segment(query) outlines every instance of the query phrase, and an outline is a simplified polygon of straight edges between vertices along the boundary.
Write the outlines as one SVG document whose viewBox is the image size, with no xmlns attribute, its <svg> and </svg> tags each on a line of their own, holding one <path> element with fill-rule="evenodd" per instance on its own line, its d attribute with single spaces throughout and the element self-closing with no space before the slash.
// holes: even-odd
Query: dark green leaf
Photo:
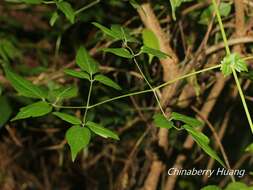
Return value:
<svg viewBox="0 0 253 190">
<path fill-rule="evenodd" d="M 186 129 L 192 137 L 194 140 L 201 148 L 205 152 L 211 157 L 217 161 L 224 167 L 225 167 L 224 163 L 223 162 L 219 157 L 217 153 L 208 145 L 209 141 L 208 137 L 207 137 L 203 134 L 195 130 L 195 129 L 188 125 L 183 125 L 182 127 Z"/>
<path fill-rule="evenodd" d="M 64 113 L 58 112 L 53 112 L 53 116 L 54 115 L 60 118 L 65 121 L 74 125 L 81 125 L 82 123 L 82 121 L 78 118 L 75 116 Z"/>
<path fill-rule="evenodd" d="M 65 69 L 64 72 L 69 75 L 77 78 L 85 79 L 90 80 L 90 78 L 89 74 L 86 73 L 86 72 L 71 70 L 73 69 Z"/>
<path fill-rule="evenodd" d="M 50 26 L 54 26 L 55 23 L 59 17 L 58 13 L 57 12 L 53 12 L 52 16 L 51 16 L 50 20 L 49 24 L 50 22 Z"/>
<path fill-rule="evenodd" d="M 111 30 L 115 35 L 116 36 L 118 37 L 116 38 L 124 41 L 127 42 L 138 42 L 138 40 L 131 36 L 130 31 L 129 29 L 125 28 L 120 25 L 113 25 L 111 26 Z"/>
<path fill-rule="evenodd" d="M 18 119 L 23 119 L 31 117 L 37 117 L 45 115 L 51 112 L 52 110 L 52 106 L 50 106 L 47 102 L 41 101 L 34 103 L 27 106 L 21 108 L 19 112 L 11 121 L 20 120 Z"/>
<path fill-rule="evenodd" d="M 94 22 L 92 24 L 98 28 L 104 33 L 109 36 L 115 39 L 119 39 L 119 35 L 110 29 L 98 23 Z"/>
<path fill-rule="evenodd" d="M 20 50 L 15 47 L 13 43 L 9 40 L 5 39 L 1 39 L 0 42 L 0 54 L 2 58 L 6 61 L 8 61 L 8 59 L 13 60 L 16 58 L 19 58 L 21 54 Z"/>
<path fill-rule="evenodd" d="M 228 184 L 226 188 L 224 189 L 227 190 L 247 190 L 247 185 L 243 183 L 239 182 L 233 182 L 229 184 Z"/>
<path fill-rule="evenodd" d="M 47 97 L 47 92 L 46 92 L 37 86 L 33 84 L 29 81 L 23 78 L 10 70 L 6 67 L 5 66 L 5 70 L 6 76 L 7 78 L 15 89 L 17 91 L 22 95 L 27 97 L 34 98 L 39 98 L 43 99 Z"/>
<path fill-rule="evenodd" d="M 203 126 L 203 122 L 200 121 L 192 117 L 187 116 L 176 112 L 172 112 L 171 117 L 171 119 L 180 121 L 184 122 L 184 123 L 189 125 L 193 127 L 201 127 Z"/>
<path fill-rule="evenodd" d="M 248 145 L 245 149 L 246 153 L 247 152 L 253 153 L 253 143 L 252 143 Z"/>
<path fill-rule="evenodd" d="M 104 138 L 111 138 L 116 140 L 120 140 L 119 139 L 118 135 L 114 132 L 106 128 L 105 128 L 99 124 L 89 121 L 86 124 L 90 129 L 92 131 L 96 134 Z"/>
<path fill-rule="evenodd" d="M 97 81 L 98 81 L 104 84 L 105 85 L 109 86 L 117 90 L 121 90 L 121 87 L 115 82 L 109 78 L 101 74 L 97 74 L 99 75 L 96 75 L 94 79 Z"/>
<path fill-rule="evenodd" d="M 151 48 L 146 46 L 142 46 L 141 49 L 141 51 L 139 52 L 144 53 L 150 54 L 159 58 L 160 59 L 164 59 L 168 57 L 168 55 L 164 53 L 159 50 Z"/>
<path fill-rule="evenodd" d="M 51 95 L 56 99 L 59 100 L 63 99 L 67 99 L 75 97 L 78 95 L 78 90 L 77 86 L 70 86 L 66 87 L 62 87 L 51 91 Z"/>
<path fill-rule="evenodd" d="M 211 185 L 201 188 L 201 190 L 221 190 L 221 188 L 215 185 Z"/>
<path fill-rule="evenodd" d="M 97 71 L 98 73 L 98 63 L 92 58 L 84 47 L 80 47 L 78 50 L 76 57 L 76 62 L 79 67 L 84 71 L 88 72 L 91 75 L 96 73 Z"/>
<path fill-rule="evenodd" d="M 0 96 L 0 128 L 4 126 L 4 125 L 9 119 L 12 113 L 12 109 L 6 96 Z"/>
<path fill-rule="evenodd" d="M 129 58 L 129 59 L 133 58 L 133 56 L 127 49 L 123 48 L 104 48 L 102 49 L 104 52 L 108 52 L 121 57 L 125 58 Z"/>
<path fill-rule="evenodd" d="M 71 151 L 72 161 L 74 161 L 75 160 L 78 153 L 89 144 L 90 140 L 90 135 L 91 137 L 90 131 L 89 129 L 84 127 L 78 126 L 74 126 L 70 128 L 69 128 L 66 133 L 66 139 L 70 147 Z"/>
<path fill-rule="evenodd" d="M 201 24 L 208 25 L 210 23 L 214 9 L 213 5 L 210 5 L 209 7 L 204 10 L 201 14 L 199 22 Z M 221 2 L 219 8 L 219 10 L 221 17 L 225 17 L 229 15 L 231 11 L 232 5 L 231 7 L 231 3 Z"/>
<path fill-rule="evenodd" d="M 164 115 L 160 114 L 155 114 L 153 118 L 155 126 L 161 128 L 167 128 L 169 129 L 174 127 L 173 123 L 166 118 L 165 117 Z"/>
<path fill-rule="evenodd" d="M 63 1 L 59 1 L 61 2 L 57 2 L 57 6 L 59 10 L 61 10 L 69 21 L 73 24 L 75 20 L 75 13 L 70 3 Z"/>
<path fill-rule="evenodd" d="M 40 4 L 44 1 L 42 0 L 23 0 L 24 3 L 31 4 Z"/>
</svg>

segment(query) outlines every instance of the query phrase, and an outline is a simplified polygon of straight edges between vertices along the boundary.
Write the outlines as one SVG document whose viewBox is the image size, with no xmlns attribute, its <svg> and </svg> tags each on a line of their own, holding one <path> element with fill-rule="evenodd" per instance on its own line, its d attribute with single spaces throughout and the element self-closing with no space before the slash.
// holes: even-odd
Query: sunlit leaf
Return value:
<svg viewBox="0 0 253 190">
<path fill-rule="evenodd" d="M 192 117 L 187 116 L 176 112 L 172 112 L 171 116 L 171 120 L 176 120 L 184 122 L 184 123 L 189 125 L 193 127 L 201 127 L 203 126 L 203 122 L 200 121 Z"/>
<path fill-rule="evenodd" d="M 145 53 L 158 57 L 160 59 L 164 59 L 168 57 L 168 56 L 170 56 L 165 53 L 159 50 L 151 48 L 146 46 L 142 46 L 140 51 L 141 53 Z"/>
<path fill-rule="evenodd" d="M 167 118 L 166 119 L 164 115 L 160 114 L 158 114 L 158 113 L 154 115 L 153 119 L 154 121 L 154 125 L 157 127 L 161 128 L 165 128 L 169 129 L 174 127 L 173 122 L 169 121 Z"/>
<path fill-rule="evenodd" d="M 17 91 L 23 96 L 24 96 L 32 98 L 39 98 L 43 99 L 47 97 L 47 92 L 39 87 L 33 84 L 29 81 L 20 76 L 13 72 L 11 70 L 6 67 L 5 68 L 5 73 L 7 78 L 15 89 Z"/>
<path fill-rule="evenodd" d="M 201 190 L 221 190 L 221 188 L 215 185 L 211 185 L 201 188 Z"/>
<path fill-rule="evenodd" d="M 96 134 L 104 138 L 111 138 L 116 140 L 120 140 L 119 139 L 118 135 L 114 132 L 106 128 L 105 128 L 99 124 L 89 121 L 86 124 L 92 132 L 93 131 Z"/>
<path fill-rule="evenodd" d="M 72 7 L 71 4 L 65 1 L 61 1 L 57 2 L 57 5 L 58 9 L 62 11 L 67 19 L 73 24 L 75 20 L 75 12 Z"/>
<path fill-rule="evenodd" d="M 96 75 L 94 79 L 97 81 L 101 82 L 103 84 L 111 87 L 117 90 L 121 90 L 122 88 L 115 82 L 111 79 L 106 76 L 102 75 L 103 74 L 99 74 L 97 75 Z"/>
<path fill-rule="evenodd" d="M 77 53 L 76 58 L 76 62 L 79 67 L 84 71 L 88 72 L 91 75 L 96 73 L 97 71 L 98 73 L 98 63 L 90 56 L 88 52 L 85 48 L 81 46 L 78 50 Z"/>
<path fill-rule="evenodd" d="M 24 107 L 22 107 L 18 113 L 11 121 L 33 117 L 37 117 L 45 115 L 51 112 L 52 110 L 52 106 L 48 104 L 49 103 L 43 101 L 39 101 L 39 102 L 34 103 Z"/>
<path fill-rule="evenodd" d="M 73 126 L 67 130 L 66 135 L 66 139 L 69 145 L 71 150 L 71 154 L 72 160 L 73 162 L 75 160 L 78 153 L 89 144 L 90 140 L 90 135 L 91 137 L 90 131 L 88 128 L 79 126 Z"/>
<path fill-rule="evenodd" d="M 121 57 L 125 58 L 129 58 L 129 59 L 133 58 L 133 56 L 127 49 L 123 48 L 104 48 L 102 49 L 104 52 L 108 52 Z"/>
<path fill-rule="evenodd" d="M 78 118 L 75 116 L 68 114 L 60 112 L 53 112 L 53 116 L 54 115 L 65 121 L 74 125 L 78 125 L 82 124 L 82 121 Z"/>
<path fill-rule="evenodd" d="M 69 75 L 77 78 L 85 79 L 90 80 L 90 77 L 88 73 L 80 71 L 76 71 L 71 69 L 65 69 L 64 72 Z"/>
<path fill-rule="evenodd" d="M 147 47 L 157 50 L 161 51 L 160 50 L 160 47 L 158 38 L 156 36 L 153 32 L 152 30 L 148 29 L 144 29 L 142 32 L 142 34 L 143 44 Z M 153 54 L 148 54 L 149 56 L 149 62 L 150 64 L 154 56 Z"/>
</svg>

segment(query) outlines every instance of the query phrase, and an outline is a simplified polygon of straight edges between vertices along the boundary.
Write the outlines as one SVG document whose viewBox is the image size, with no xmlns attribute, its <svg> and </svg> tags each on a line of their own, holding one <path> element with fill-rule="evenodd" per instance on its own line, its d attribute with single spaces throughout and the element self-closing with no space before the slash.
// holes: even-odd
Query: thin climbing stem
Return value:
<svg viewBox="0 0 253 190">
<path fill-rule="evenodd" d="M 253 126 L 252 121 L 245 98 L 240 84 L 237 73 L 234 67 L 232 65 L 231 67 L 234 78 L 236 82 L 237 88 L 239 92 L 243 105 L 248 121 L 249 124 L 252 132 L 253 134 Z M 229 55 L 231 54 L 230 51 L 226 35 L 224 28 L 218 8 L 216 1 L 217 0 L 212 0 L 217 17 L 219 24 L 219 25 L 222 35 L 225 46 L 226 51 L 227 55 Z"/>
<path fill-rule="evenodd" d="M 154 95 L 160 110 L 165 117 L 166 117 L 166 115 L 163 109 L 158 96 L 157 95 L 156 91 L 149 82 L 148 80 L 142 71 L 136 59 L 134 58 L 133 57 L 134 62 L 136 65 L 139 71 L 144 79 L 148 85 L 149 87 L 152 91 Z"/>
<path fill-rule="evenodd" d="M 240 83 L 236 72 L 234 68 L 232 71 L 233 71 L 234 78 L 236 82 L 237 87 L 240 95 L 243 106 L 248 120 L 252 133 L 253 133 L 253 125 L 252 121 L 248 108 L 247 104 L 245 100 L 245 99 Z"/>
<path fill-rule="evenodd" d="M 219 10 L 218 6 L 216 2 L 216 0 L 212 0 L 213 6 L 214 4 L 214 9 L 217 17 L 221 32 L 222 36 L 224 42 L 227 55 L 230 55 L 231 54 L 230 51 L 227 38 L 226 35 L 223 25 Z"/>
<path fill-rule="evenodd" d="M 76 11 L 75 10 L 75 15 L 76 15 L 91 7 L 99 3 L 100 1 L 101 0 L 98 0 L 94 1 L 87 5 L 81 8 Z"/>
<path fill-rule="evenodd" d="M 89 106 L 90 102 L 91 94 L 94 80 L 93 80 L 91 75 L 90 85 L 88 94 L 86 106 L 85 111 L 83 118 L 83 124 L 87 123 L 86 122 L 86 119 L 88 111 L 90 108 Z"/>
<path fill-rule="evenodd" d="M 166 117 L 167 117 L 164 111 L 158 96 L 155 89 L 152 86 L 146 77 L 138 63 L 135 57 L 136 56 L 133 51 L 127 44 L 126 37 L 125 40 L 125 45 L 129 50 L 133 57 L 133 60 L 139 71 L 142 76 L 146 82 L 149 87 L 152 91 L 155 97 L 157 103 L 160 110 L 166 119 Z M 124 32 L 123 33 L 124 35 Z"/>
<path fill-rule="evenodd" d="M 54 104 L 50 104 L 53 106 L 57 108 L 72 109 L 83 109 L 90 108 L 88 109 L 94 108 L 103 104 L 107 103 L 120 99 L 132 96 L 148 93 L 154 92 L 154 90 L 157 90 L 163 87 L 174 83 L 178 81 L 195 75 L 205 72 L 215 69 L 220 68 L 221 65 L 217 65 L 197 71 L 187 74 L 184 75 L 173 79 L 162 84 L 158 86 L 153 88 L 154 89 L 149 89 L 141 91 L 134 92 L 118 96 L 102 101 L 92 105 L 86 106 L 63 106 Z"/>
</svg>

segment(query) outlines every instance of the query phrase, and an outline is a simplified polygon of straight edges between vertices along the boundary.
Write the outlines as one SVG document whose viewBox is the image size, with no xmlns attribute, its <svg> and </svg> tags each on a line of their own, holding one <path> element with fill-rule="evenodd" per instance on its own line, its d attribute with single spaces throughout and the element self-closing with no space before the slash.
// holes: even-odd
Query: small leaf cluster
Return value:
<svg viewBox="0 0 253 190">
<path fill-rule="evenodd" d="M 21 108 L 17 114 L 11 121 L 14 121 L 22 119 L 44 116 L 52 112 L 55 106 L 57 109 L 59 102 L 65 99 L 73 98 L 78 95 L 78 90 L 76 86 L 72 86 L 62 87 L 55 89 L 50 90 L 44 87 L 38 86 L 34 84 L 28 80 L 20 76 L 14 72 L 9 68 L 8 63 L 4 67 L 6 77 L 10 82 L 19 95 L 37 100 L 37 101 L 33 103 Z M 70 146 L 71 150 L 72 160 L 74 161 L 79 151 L 84 148 L 89 144 L 92 132 L 104 138 L 111 138 L 117 140 L 119 139 L 118 135 L 114 132 L 108 129 L 97 123 L 89 121 L 83 121 L 79 118 L 73 115 L 62 112 L 57 111 L 52 113 L 55 116 L 63 120 L 73 126 L 66 131 L 66 137 L 67 141 Z M 90 56 L 88 52 L 84 47 L 80 47 L 77 52 L 76 59 L 77 66 L 82 70 L 78 71 L 70 69 L 66 69 L 65 73 L 71 76 L 91 81 L 92 82 L 96 81 L 100 83 L 113 88 L 117 90 L 121 90 L 121 88 L 118 84 L 108 77 L 100 73 L 99 70 L 98 62 Z"/>
<path fill-rule="evenodd" d="M 228 55 L 224 57 L 224 58 L 221 62 L 221 69 L 222 73 L 226 76 L 230 75 L 233 71 L 234 68 L 237 72 L 242 72 L 246 71 L 246 72 L 248 71 L 246 62 L 241 58 L 239 54 L 235 53 Z"/>
</svg>

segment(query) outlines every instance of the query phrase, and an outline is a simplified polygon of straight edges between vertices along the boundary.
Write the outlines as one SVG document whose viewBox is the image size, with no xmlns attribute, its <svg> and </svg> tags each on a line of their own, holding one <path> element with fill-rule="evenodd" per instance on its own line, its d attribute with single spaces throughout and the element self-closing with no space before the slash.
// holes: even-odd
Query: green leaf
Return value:
<svg viewBox="0 0 253 190">
<path fill-rule="evenodd" d="M 226 188 L 224 189 L 227 190 L 241 190 L 245 189 L 246 190 L 247 189 L 247 185 L 243 183 L 239 182 L 233 182 L 229 184 L 228 184 Z"/>
<path fill-rule="evenodd" d="M 10 82 L 16 91 L 23 96 L 29 97 L 32 98 L 39 98 L 43 99 L 47 97 L 47 92 L 46 92 L 39 87 L 33 84 L 29 81 L 23 78 L 10 70 L 6 67 L 5 68 L 5 73 L 7 78 Z"/>
<path fill-rule="evenodd" d="M 192 127 L 188 125 L 185 125 L 183 126 L 185 130 L 186 129 L 188 133 L 189 133 L 195 136 L 198 136 L 199 139 L 201 139 L 201 141 L 207 144 L 209 144 L 210 140 L 209 139 L 206 135 Z"/>
<path fill-rule="evenodd" d="M 114 132 L 106 128 L 105 128 L 99 124 L 89 121 L 86 124 L 92 132 L 93 131 L 96 134 L 104 138 L 111 138 L 116 140 L 120 140 L 119 139 L 118 135 Z"/>
<path fill-rule="evenodd" d="M 224 163 L 219 157 L 217 153 L 208 145 L 209 141 L 208 137 L 206 136 L 202 133 L 196 130 L 190 126 L 188 125 L 183 125 L 182 127 L 187 130 L 187 132 L 191 135 L 194 140 L 201 148 L 205 152 L 211 157 L 217 161 L 224 167 L 225 167 Z"/>
<path fill-rule="evenodd" d="M 115 39 L 119 39 L 119 35 L 110 29 L 98 23 L 94 22 L 91 23 L 98 28 L 104 33 L 109 36 Z"/>
<path fill-rule="evenodd" d="M 141 8 L 140 4 L 137 3 L 136 0 L 130 0 L 129 3 L 136 9 L 137 9 Z"/>
<path fill-rule="evenodd" d="M 187 116 L 176 112 L 172 112 L 171 116 L 171 120 L 174 119 L 172 120 L 176 120 L 184 122 L 184 123 L 189 125 L 193 127 L 202 127 L 204 123 L 192 117 Z"/>
<path fill-rule="evenodd" d="M 5 124 L 9 119 L 12 113 L 12 109 L 6 96 L 0 96 L 0 128 L 4 126 Z"/>
<path fill-rule="evenodd" d="M 215 185 L 211 185 L 201 188 L 201 190 L 221 190 L 221 188 Z"/>
<path fill-rule="evenodd" d="M 8 59 L 13 60 L 16 58 L 17 58 L 21 57 L 21 53 L 19 49 L 17 49 L 11 41 L 6 39 L 1 39 L 0 42 L 0 54 L 3 59 L 8 62 L 10 60 Z"/>
<path fill-rule="evenodd" d="M 129 59 L 133 58 L 133 56 L 127 49 L 123 48 L 104 48 L 102 49 L 104 52 L 108 52 L 121 57 L 125 58 L 129 58 Z"/>
<path fill-rule="evenodd" d="M 94 79 L 97 81 L 101 82 L 103 84 L 113 88 L 117 90 L 122 90 L 122 88 L 115 82 L 111 79 L 101 74 L 97 74 L 99 75 L 96 75 Z"/>
<path fill-rule="evenodd" d="M 89 144 L 91 135 L 90 132 L 91 131 L 87 128 L 79 126 L 73 126 L 67 130 L 66 135 L 66 139 L 70 147 L 71 151 L 72 161 L 74 162 L 78 153 Z"/>
<path fill-rule="evenodd" d="M 245 149 L 246 153 L 247 152 L 253 153 L 253 143 L 252 143 L 248 145 Z"/>
<path fill-rule="evenodd" d="M 97 71 L 98 73 L 98 64 L 89 54 L 85 48 L 81 46 L 78 50 L 77 53 L 76 58 L 76 62 L 79 67 L 84 71 L 88 72 L 91 75 L 96 73 Z"/>
<path fill-rule="evenodd" d="M 160 49 L 159 41 L 156 36 L 153 32 L 152 30 L 148 29 L 144 29 L 142 32 L 142 34 L 143 44 L 147 47 L 157 50 L 161 50 Z M 153 54 L 148 54 L 149 56 L 149 62 L 150 64 L 154 56 Z"/>
<path fill-rule="evenodd" d="M 221 64 L 221 69 L 222 73 L 226 76 L 231 74 L 232 72 L 232 68 L 234 68 L 237 72 L 248 71 L 246 62 L 241 58 L 239 54 L 235 53 L 228 55 L 225 57 L 224 58 L 221 62 L 222 66 Z"/>
<path fill-rule="evenodd" d="M 116 36 L 118 37 L 116 38 L 126 42 L 138 42 L 138 40 L 131 36 L 130 31 L 129 29 L 125 28 L 120 25 L 113 25 L 111 26 L 111 30 L 115 35 Z"/>
<path fill-rule="evenodd" d="M 158 114 L 158 113 L 154 115 L 153 119 L 154 121 L 154 125 L 157 127 L 161 128 L 165 128 L 169 129 L 174 127 L 173 122 L 169 121 L 167 118 L 166 119 L 164 115 L 160 114 Z"/>
<path fill-rule="evenodd" d="M 50 20 L 49 24 L 50 22 L 50 26 L 54 26 L 55 23 L 59 17 L 58 13 L 57 12 L 53 12 L 52 16 L 51 16 Z"/>
<path fill-rule="evenodd" d="M 214 11 L 214 7 L 215 6 L 211 5 L 209 7 L 204 10 L 201 14 L 200 19 L 198 23 L 202 24 L 207 25 L 209 24 L 212 17 L 213 11 Z M 231 7 L 231 3 L 221 2 L 219 8 L 219 10 L 221 17 L 225 17 L 229 15 L 231 11 L 232 5 Z"/>
<path fill-rule="evenodd" d="M 164 59 L 168 57 L 170 55 L 166 55 L 168 54 L 162 52 L 162 51 L 156 49 L 150 48 L 146 46 L 142 46 L 140 51 L 141 53 L 145 53 L 150 54 L 159 58 L 160 59 Z"/>
<path fill-rule="evenodd" d="M 78 90 L 77 86 L 68 86 L 66 87 L 62 87 L 51 91 L 51 95 L 57 99 L 59 100 L 72 98 L 77 96 L 78 94 Z"/>
<path fill-rule="evenodd" d="M 57 112 L 53 112 L 53 116 L 54 115 L 65 121 L 74 125 L 81 125 L 82 123 L 82 121 L 78 118 L 75 116 L 70 115 L 65 113 Z"/>
<path fill-rule="evenodd" d="M 42 0 L 23 0 L 24 3 L 31 4 L 40 4 L 44 1 Z"/>
<path fill-rule="evenodd" d="M 73 69 L 65 69 L 64 72 L 69 75 L 77 78 L 85 79 L 90 80 L 90 78 L 89 74 L 86 73 L 86 72 L 71 70 Z"/>
<path fill-rule="evenodd" d="M 51 112 L 52 110 L 52 106 L 48 104 L 49 103 L 43 101 L 39 101 L 39 102 L 34 103 L 24 107 L 22 107 L 18 113 L 11 121 L 20 120 L 18 119 L 23 119 L 31 117 L 37 117 L 45 115 Z"/>
<path fill-rule="evenodd" d="M 57 5 L 58 9 L 62 11 L 67 19 L 73 24 L 75 21 L 75 13 L 70 3 L 63 1 L 59 1 L 61 2 L 57 2 Z"/>
</svg>

